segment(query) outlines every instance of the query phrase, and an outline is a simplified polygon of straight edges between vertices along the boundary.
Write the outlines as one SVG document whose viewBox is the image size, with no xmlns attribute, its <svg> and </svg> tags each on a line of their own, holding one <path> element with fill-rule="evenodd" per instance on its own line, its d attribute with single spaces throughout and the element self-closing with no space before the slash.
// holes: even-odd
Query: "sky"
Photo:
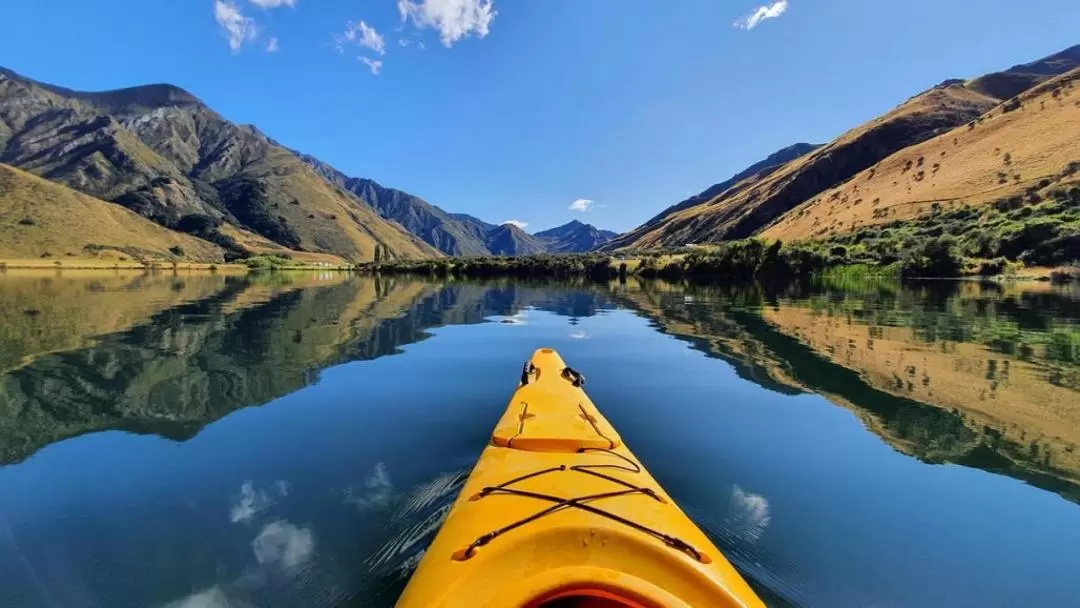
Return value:
<svg viewBox="0 0 1080 608">
<path fill-rule="evenodd" d="M 1079 43 L 1080 3 L 1075 0 L 366 0 L 6 0 L 3 12 L 0 64 L 35 79 L 76 89 L 99 90 L 165 81 L 186 88 L 231 121 L 255 125 L 281 143 L 316 156 L 347 173 L 410 192 L 449 211 L 469 213 L 491 222 L 517 221 L 535 232 L 576 219 L 619 232 L 631 229 L 666 208 L 795 142 L 823 143 L 948 78 L 971 77 L 1030 61 Z"/>
</svg>

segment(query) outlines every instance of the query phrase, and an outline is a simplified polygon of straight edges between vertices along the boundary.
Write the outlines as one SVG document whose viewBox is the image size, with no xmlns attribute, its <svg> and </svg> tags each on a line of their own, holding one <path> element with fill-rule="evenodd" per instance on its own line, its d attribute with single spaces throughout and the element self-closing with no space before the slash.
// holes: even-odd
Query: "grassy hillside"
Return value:
<svg viewBox="0 0 1080 608">
<path fill-rule="evenodd" d="M 64 438 L 106 429 L 156 433 L 176 439 L 191 437 L 207 424 L 242 407 L 261 404 L 317 381 L 317 370 L 344 361 L 371 358 L 393 352 L 398 345 L 424 338 L 422 319 L 401 314 L 420 304 L 436 310 L 440 303 L 430 301 L 431 286 L 418 283 L 397 284 L 393 281 L 345 280 L 314 289 L 301 289 L 305 282 L 286 275 L 274 275 L 269 285 L 258 282 L 259 276 L 215 283 L 220 288 L 191 306 L 200 314 L 186 315 L 182 300 L 153 314 L 150 309 L 134 311 L 124 332 L 91 339 L 84 335 L 65 339 L 57 332 L 50 332 L 50 340 L 15 342 L 0 363 L 18 368 L 0 375 L 0 464 L 19 462 L 43 446 Z M 64 291 L 74 297 L 74 305 L 37 315 L 37 321 L 25 314 L 12 335 L 33 334 L 36 322 L 56 312 L 53 322 L 76 331 L 92 327 L 79 321 L 81 305 L 93 300 L 92 310 L 106 301 L 88 284 L 82 294 Z M 109 363 L 87 367 L 86 360 Z M 114 326 L 124 330 L 128 322 Z"/>
<path fill-rule="evenodd" d="M 1040 85 L 995 107 L 974 121 L 892 155 L 842 185 L 827 190 L 769 225 L 762 236 L 787 240 L 822 238 L 899 221 L 917 221 L 920 216 L 945 212 L 965 205 L 979 206 L 1019 197 L 1033 203 L 1051 199 L 1055 190 L 1067 190 L 1080 181 L 1080 89 L 1076 85 L 1080 77 L 1079 68 Z"/>
<path fill-rule="evenodd" d="M 391 257 L 411 259 L 437 255 L 436 251 L 394 223 L 388 222 L 351 192 L 326 181 L 296 155 L 252 127 L 230 123 L 184 90 L 164 84 L 95 93 L 76 92 L 38 82 L 0 69 L 0 161 L 109 202 L 118 203 L 163 226 L 185 230 L 194 225 L 204 228 L 194 233 L 211 239 L 238 255 L 244 248 L 205 229 L 206 224 L 227 224 L 258 235 L 291 250 L 331 254 L 353 261 L 372 260 L 377 245 Z"/>
<path fill-rule="evenodd" d="M 833 142 L 774 170 L 768 169 L 737 184 L 710 200 L 675 213 L 627 245 L 636 248 L 659 247 L 711 242 L 749 237 L 780 216 L 829 187 L 839 184 L 891 154 L 946 130 L 976 118 L 998 101 L 956 85 L 950 85 L 926 92 L 906 102 L 881 118 L 846 133 Z"/>
<path fill-rule="evenodd" d="M 188 260 L 219 262 L 223 260 L 222 248 L 206 241 L 162 227 L 120 206 L 102 201 L 0 163 L 0 259 L 52 258 L 62 265 L 65 260 L 94 258 L 120 260 Z"/>
<path fill-rule="evenodd" d="M 840 297 L 834 292 L 791 301 L 761 291 L 731 290 L 721 287 L 671 288 L 661 283 L 618 292 L 627 307 L 647 316 L 660 329 L 730 363 L 740 376 L 780 393 L 814 392 L 854 412 L 871 430 L 896 449 L 929 462 L 949 462 L 996 471 L 1060 493 L 1070 500 L 1080 501 L 1080 461 L 1076 447 L 1080 441 L 1080 413 L 1076 397 L 1080 384 L 1075 372 L 1077 336 L 1066 326 L 1027 334 L 1012 321 L 994 314 L 996 305 L 980 297 L 977 284 L 969 284 L 942 309 L 940 304 L 919 311 L 893 299 L 904 296 L 871 288 L 865 303 L 855 290 Z M 705 303 L 730 299 L 736 304 L 723 312 Z M 1032 301 L 1033 293 L 1009 293 L 1013 301 Z"/>
<path fill-rule="evenodd" d="M 1025 101 L 997 96 L 1029 91 L 1026 95 L 1040 94 L 1031 89 L 1080 65 L 1080 47 L 1076 47 L 1037 62 L 969 81 L 951 80 L 912 98 L 885 115 L 849 131 L 826 146 L 818 148 L 779 167 L 766 168 L 731 185 L 707 200 L 676 206 L 675 211 L 662 216 L 612 243 L 612 247 L 637 248 L 667 247 L 733 240 L 757 235 L 774 224 L 791 223 L 788 214 L 808 201 L 819 200 L 819 206 L 812 214 L 803 208 L 803 217 L 819 223 L 812 229 L 775 229 L 767 234 L 800 237 L 820 236 L 823 221 L 839 229 L 842 223 L 819 215 L 839 212 L 834 208 L 859 199 L 861 204 L 869 204 L 876 197 L 834 198 L 831 189 L 846 185 L 864 187 L 856 176 L 876 173 L 875 167 L 894 156 L 958 128 L 976 130 L 985 125 L 966 126 L 1001 105 L 1016 121 Z M 1030 142 L 1030 127 L 1020 126 L 1003 132 L 990 149 L 1001 148 L 1001 164 L 1008 149 L 1029 150 L 1027 171 L 1035 172 L 1057 164 L 1057 159 L 1040 159 L 1039 144 Z M 936 159 L 922 154 L 926 168 L 912 166 L 913 174 L 924 171 L 919 181 L 925 181 L 937 162 L 939 173 L 943 167 L 941 153 L 958 154 L 965 143 L 974 143 L 975 139 L 959 137 L 950 151 L 935 149 Z M 1047 115 L 1043 121 L 1047 127 L 1069 121 L 1063 89 L 1046 104 L 1049 112 L 1057 114 L 1056 123 Z M 963 177 L 959 160 L 951 162 L 956 175 L 953 196 L 978 194 L 978 185 Z M 926 200 L 928 205 L 940 195 L 936 185 Z M 911 176 L 907 180 L 889 179 L 905 191 Z M 1042 98 L 1038 98 L 1035 109 L 1042 110 Z M 1070 125 L 1060 139 L 1069 138 Z M 1007 179 L 1015 183 L 1014 172 Z M 826 191 L 829 198 L 820 199 Z"/>
<path fill-rule="evenodd" d="M 326 163 L 312 156 L 298 153 L 299 157 L 327 181 L 352 193 L 374 208 L 383 217 L 399 224 L 409 232 L 445 254 L 459 256 L 482 256 L 490 253 L 485 244 L 486 230 L 478 233 L 442 209 L 404 191 L 385 187 L 372 180 L 348 176 Z"/>
<path fill-rule="evenodd" d="M 783 149 L 752 165 L 738 174 L 668 208 L 639 227 L 629 232 L 614 237 L 602 246 L 602 250 L 616 250 L 621 248 L 644 247 L 651 241 L 648 235 L 655 235 L 657 230 L 670 222 L 683 211 L 708 203 L 725 194 L 730 196 L 753 185 L 784 166 L 820 147 L 814 144 L 800 143 Z"/>
</svg>

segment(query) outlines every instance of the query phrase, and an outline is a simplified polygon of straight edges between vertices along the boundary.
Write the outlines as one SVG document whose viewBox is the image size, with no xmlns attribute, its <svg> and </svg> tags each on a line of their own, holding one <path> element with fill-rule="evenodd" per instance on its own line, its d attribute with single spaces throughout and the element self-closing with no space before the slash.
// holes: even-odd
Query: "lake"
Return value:
<svg viewBox="0 0 1080 608">
<path fill-rule="evenodd" d="M 440 283 L 322 273 L 231 276 L 135 272 L 37 274 L 10 270 L 0 276 L 0 606 L 392 606 L 515 388 L 522 362 L 539 346 L 553 347 L 588 377 L 588 393 L 666 490 L 708 534 L 771 606 L 1080 606 L 1080 291 L 1035 283 L 1016 285 L 933 282 L 904 287 L 890 283 L 826 284 L 772 288 L 759 285 Z"/>
</svg>

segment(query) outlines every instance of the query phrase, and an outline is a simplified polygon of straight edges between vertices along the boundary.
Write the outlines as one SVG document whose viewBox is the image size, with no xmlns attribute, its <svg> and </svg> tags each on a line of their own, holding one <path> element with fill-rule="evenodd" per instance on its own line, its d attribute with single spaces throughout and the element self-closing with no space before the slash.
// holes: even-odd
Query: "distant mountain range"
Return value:
<svg viewBox="0 0 1080 608">
<path fill-rule="evenodd" d="M 350 177 L 312 156 L 296 152 L 298 156 L 326 180 L 356 195 L 376 209 L 383 218 L 395 221 L 406 229 L 443 253 L 454 256 L 527 255 L 539 253 L 568 253 L 589 251 L 614 237 L 616 233 L 599 229 L 576 220 L 555 228 L 531 235 L 511 224 L 495 225 L 465 214 L 450 213 L 409 193 L 385 187 L 370 179 Z"/>
<path fill-rule="evenodd" d="M 616 237 L 617 233 L 610 231 L 598 229 L 591 225 L 574 220 L 564 225 L 544 231 L 534 233 L 533 236 L 542 243 L 548 252 L 583 252 L 592 250 Z"/>
<path fill-rule="evenodd" d="M 308 261 L 371 261 L 377 248 L 389 259 L 630 250 L 685 246 L 758 236 L 789 241 L 821 239 L 914 223 L 940 210 L 1005 204 L 1011 200 L 1070 200 L 1080 183 L 1080 50 L 1080 45 L 1036 61 L 969 80 L 948 80 L 908 100 L 882 116 L 853 129 L 825 145 L 802 143 L 784 148 L 734 176 L 668 208 L 633 231 L 619 235 L 576 221 L 534 234 L 443 209 L 409 193 L 345 174 L 317 158 L 283 147 L 255 128 L 228 122 L 187 91 L 164 83 L 106 92 L 80 92 L 44 84 L 0 68 L 0 168 L 0 225 L 0 258 L 56 257 L 116 257 L 218 260 L 273 253 Z M 1080 241 L 1080 227 L 1073 221 L 1037 233 Z M 159 230 L 103 205 L 118 205 L 165 230 Z"/>
<path fill-rule="evenodd" d="M 319 159 L 287 149 L 251 126 L 233 125 L 185 90 L 164 83 L 105 92 L 80 92 L 38 82 L 0 67 L 0 176 L 9 187 L 0 193 L 1 258 L 64 257 L 128 257 L 217 261 L 258 254 L 282 254 L 304 261 L 362 261 L 372 259 L 377 246 L 389 258 L 412 259 L 444 254 L 470 256 L 547 252 L 547 242 L 464 215 L 454 216 L 406 192 L 384 187 L 369 179 L 349 177 Z M 87 223 L 89 216 L 121 217 L 108 205 L 115 204 L 163 228 L 155 231 L 134 218 L 127 222 Z M 52 192 L 41 209 L 27 202 L 25 192 Z M 135 231 L 106 228 L 129 222 Z M 89 224 L 103 227 L 91 233 L 79 229 Z M 48 179 L 54 184 L 37 183 L 32 177 Z"/>
</svg>

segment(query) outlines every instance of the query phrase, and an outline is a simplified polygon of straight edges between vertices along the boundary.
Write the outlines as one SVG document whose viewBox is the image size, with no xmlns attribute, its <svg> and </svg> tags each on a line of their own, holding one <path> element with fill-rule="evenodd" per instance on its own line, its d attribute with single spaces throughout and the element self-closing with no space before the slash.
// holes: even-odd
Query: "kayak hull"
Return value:
<svg viewBox="0 0 1080 608">
<path fill-rule="evenodd" d="M 581 388 L 578 375 L 553 350 L 543 348 L 534 354 L 506 411 L 431 546 L 427 550 L 397 606 L 404 608 L 453 607 L 540 607 L 557 598 L 584 596 L 608 599 L 592 605 L 644 607 L 763 606 L 748 585 L 707 538 L 675 504 L 630 451 Z"/>
</svg>

